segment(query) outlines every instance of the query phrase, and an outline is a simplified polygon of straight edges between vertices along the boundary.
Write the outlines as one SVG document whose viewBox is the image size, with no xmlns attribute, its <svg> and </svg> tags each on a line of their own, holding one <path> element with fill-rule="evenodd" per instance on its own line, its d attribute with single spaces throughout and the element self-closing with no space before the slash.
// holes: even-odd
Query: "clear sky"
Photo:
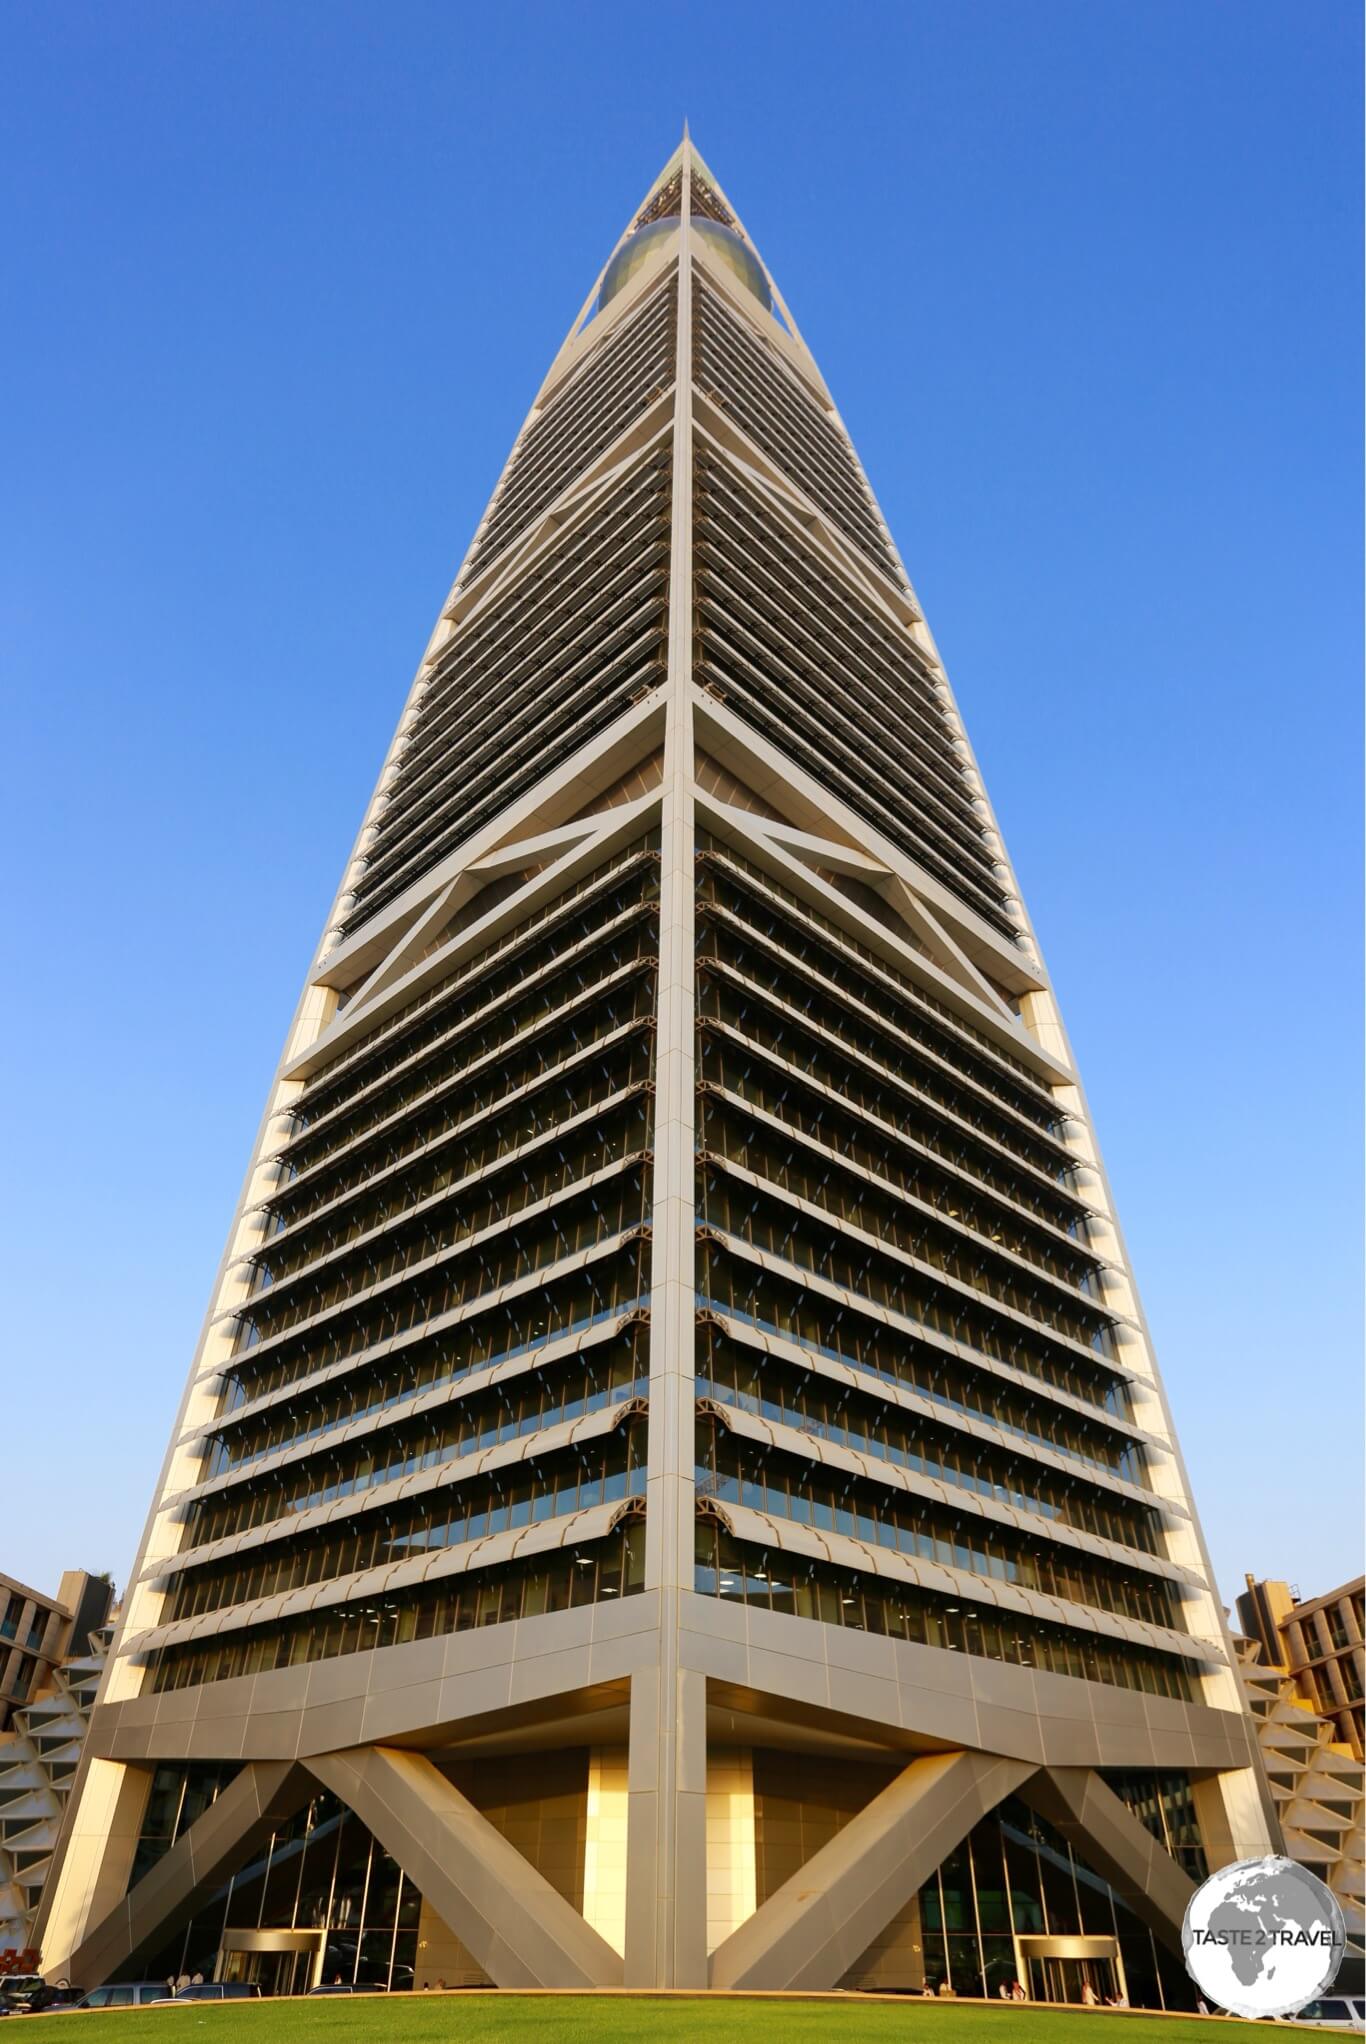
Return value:
<svg viewBox="0 0 1366 2044">
<path fill-rule="evenodd" d="M 477 7 L 415 0 L 13 1 L 3 21 L 3 659 L 12 703 L 6 801 L 10 987 L 2 1012 L 8 1132 L 0 1569 L 48 1588 L 76 1564 L 127 1576 L 271 1073 L 305 968 L 434 616 L 538 381 L 609 248 L 688 120 L 765 255 L 841 405 L 943 649 L 1059 991 L 1107 1158 L 1225 1598 L 1251 1569 L 1322 1590 L 1361 1570 L 1358 1113 L 1359 243 L 1360 10 L 1348 0 L 1030 0 Z"/>
</svg>

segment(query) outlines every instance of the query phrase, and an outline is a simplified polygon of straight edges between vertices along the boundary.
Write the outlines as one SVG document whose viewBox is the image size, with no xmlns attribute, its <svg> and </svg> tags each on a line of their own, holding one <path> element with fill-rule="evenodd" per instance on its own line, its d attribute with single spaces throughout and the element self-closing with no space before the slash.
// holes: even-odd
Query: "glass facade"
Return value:
<svg viewBox="0 0 1366 2044">
<path fill-rule="evenodd" d="M 373 1989 L 406 1990 L 415 1986 L 421 1895 L 358 1819 L 333 1797 L 321 1792 L 287 1822 L 280 1825 L 232 1879 L 200 1906 L 193 1918 L 155 1951 L 121 1968 L 123 1978 L 223 1977 L 223 1957 L 234 1932 L 293 1931 L 321 1933 L 306 1955 L 321 1951 L 320 1979 Z M 159 1769 L 153 1800 L 160 1813 L 178 1797 L 186 1804 L 204 1793 L 204 1770 L 192 1770 L 181 1786 L 170 1769 Z M 139 1858 L 151 1843 L 145 1831 Z M 296 1992 L 309 1982 L 307 1974 L 297 1981 Z"/>
<path fill-rule="evenodd" d="M 604 309 L 650 261 L 659 250 L 669 245 L 677 236 L 680 225 L 679 217 L 660 217 L 638 228 L 613 257 L 604 273 L 599 290 L 598 309 Z"/>
<path fill-rule="evenodd" d="M 698 1356 L 697 1495 L 714 1522 L 699 1528 L 697 1587 L 714 1594 L 1161 1694 L 1189 1698 L 1199 1655 L 1183 1652 L 1182 1574 L 1166 1560 L 1160 1502 L 1148 1491 L 1143 1451 L 1057 1100 L 1032 1072 L 823 909 L 772 878 L 723 841 L 703 833 L 698 841 Z M 849 1541 L 844 1574 L 790 1551 L 748 1549 L 727 1520 L 728 1503 Z M 954 1570 L 955 1591 L 940 1595 L 865 1575 L 858 1564 L 869 1546 Z M 997 1610 L 996 1582 L 1037 1594 L 1036 1616 Z M 751 1412 L 784 1431 L 760 1443 L 727 1415 Z M 815 1442 L 857 1451 L 862 1472 L 820 1461 Z M 1059 1625 L 1052 1614 L 1070 1602 L 1084 1608 L 1085 1626 Z"/>
<path fill-rule="evenodd" d="M 133 1886 L 161 1859 L 236 1776 L 240 1769 L 233 1762 L 191 1766 L 164 1763 L 155 1769 L 143 1818 L 129 1886 Z"/>
<path fill-rule="evenodd" d="M 1193 1881 L 1204 1881 L 1210 1870 L 1201 1840 L 1189 1777 L 1174 1770 L 1106 1770 L 1104 1780 Z"/>
<path fill-rule="evenodd" d="M 844 1974 L 839 1984 L 850 1990 L 938 1991 L 942 1984 L 959 1997 L 996 1999 L 1018 1979 L 1032 2000 L 1080 2001 L 1085 1977 L 1103 1994 L 1123 1991 L 1134 2005 L 1187 2011 L 1195 2007 L 1193 1987 L 1180 1960 L 1167 1951 L 1121 1897 L 1051 1825 L 1016 1795 L 978 1822 Z M 895 1766 L 828 1757 L 818 1768 L 794 1753 L 754 1749 L 756 1897 L 760 1906 L 789 1882 L 894 1778 Z M 1093 1957 L 1079 1972 L 1031 1963 L 1039 1940 L 1088 1939 Z M 1164 1795 L 1175 1805 L 1190 1792 L 1185 1776 L 1164 1775 Z"/>
<path fill-rule="evenodd" d="M 737 1540 L 704 1516 L 697 1527 L 695 1583 L 699 1592 L 734 1602 L 930 1646 L 1184 1700 L 1191 1698 L 1194 1667 L 1141 1646 L 1054 1623 L 1033 1623 L 987 1606 L 977 1608 L 897 1582 L 889 1582 L 856 1567 L 841 1569 L 790 1551 Z"/>
<path fill-rule="evenodd" d="M 321 1066 L 296 1100 L 276 1156 L 277 1176 L 214 1423 L 201 1439 L 203 1478 L 180 1498 L 181 1549 L 167 1562 L 159 1644 L 149 1649 L 153 1687 L 178 1687 L 489 1621 L 486 1613 L 542 1610 L 638 1588 L 629 1527 L 611 1536 L 600 1555 L 551 1556 L 487 1571 L 487 1536 L 548 1524 L 599 1505 L 633 1513 L 643 1498 L 649 1295 L 648 1243 L 658 882 L 657 839 L 647 834 L 608 858 L 490 943 L 454 953 L 459 962 Z M 268 1600 L 320 1582 L 335 1586 L 325 1613 L 270 1623 Z M 440 1586 L 392 1587 L 391 1566 L 440 1550 L 452 1573 Z M 211 1639 L 183 1637 L 184 1625 L 215 1615 Z M 429 954 L 438 963 L 451 938 L 440 934 Z"/>
<path fill-rule="evenodd" d="M 405 1592 L 384 1592 L 301 1619 L 285 1619 L 267 1626 L 245 1626 L 230 1636 L 158 1649 L 151 1657 L 151 1690 L 177 1689 L 437 1636 L 562 1610 L 608 1598 L 633 1594 L 644 1588 L 644 1531 L 636 1512 L 616 1533 L 587 1545 L 569 1547 L 535 1561 L 482 1566 L 477 1572 Z M 639 1464 L 631 1476 L 631 1499 L 638 1504 L 645 1485 Z"/>
<path fill-rule="evenodd" d="M 1195 1989 L 1181 1962 L 1167 1951 L 1108 1884 L 1087 1867 L 1064 1838 L 1016 1797 L 975 1826 L 963 1844 L 947 1857 L 918 1896 L 925 1977 L 933 1987 L 946 1980 L 958 1995 L 998 1998 L 1001 1985 L 1019 1978 L 1034 1999 L 1053 1985 L 1055 1998 L 1080 1999 L 1080 1983 L 1068 1994 L 1069 1982 L 1027 1977 L 1029 1947 L 1016 1939 L 1075 1937 L 1116 1940 L 1127 2000 L 1139 2006 L 1189 2012 L 1195 2008 Z"/>
</svg>

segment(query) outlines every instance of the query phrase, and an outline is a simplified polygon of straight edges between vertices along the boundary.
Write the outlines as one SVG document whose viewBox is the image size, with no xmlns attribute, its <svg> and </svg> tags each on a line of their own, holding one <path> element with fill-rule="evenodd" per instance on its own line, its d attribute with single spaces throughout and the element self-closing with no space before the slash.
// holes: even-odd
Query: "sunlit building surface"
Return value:
<svg viewBox="0 0 1366 2044">
<path fill-rule="evenodd" d="M 57 1596 L 49 1596 L 8 1576 L 0 1575 L 0 1733 L 12 1724 L 14 1711 L 32 1698 L 50 1677 L 52 1669 L 68 1650 L 73 1626 L 80 1614 L 78 1609 L 93 1579 L 76 1570 L 63 1577 Z"/>
<path fill-rule="evenodd" d="M 1335 1722 L 1318 1708 L 1284 1662 L 1266 1660 L 1261 1641 L 1246 1636 L 1235 1640 L 1259 1742 L 1265 1774 L 1280 1822 L 1285 1851 L 1316 1874 L 1335 1894 L 1342 1910 L 1349 1945 L 1345 1966 L 1355 1964 L 1354 1980 L 1339 1978 L 1339 1991 L 1360 1992 L 1361 1960 L 1366 1954 L 1366 1790 L 1361 1761 L 1336 1736 Z"/>
<path fill-rule="evenodd" d="M 1255 1724 L 1265 1772 L 1287 1852 L 1318 1875 L 1338 1896 L 1348 1936 L 1348 1955 L 1338 1982 L 1339 1991 L 1359 1992 L 1366 1949 L 1366 1785 L 1362 1759 L 1363 1609 L 1366 1585 L 1361 1578 L 1321 1595 L 1303 1598 L 1284 1581 L 1248 1577 L 1246 1590 L 1235 1601 L 1241 1635 L 1234 1639 Z"/>
<path fill-rule="evenodd" d="M 432 634 L 292 1023 L 151 1512 L 43 1925 L 45 1965 L 86 1981 L 200 1970 L 294 1990 L 325 1974 L 385 1985 L 934 1986 L 1186 2002 L 1177 1933 L 1193 1876 L 1273 1843 L 1250 1723 L 1080 1084 L 1039 951 L 932 636 L 820 372 L 731 204 L 686 140 L 627 229 L 551 367 Z M 1076 809 L 1080 852 L 1098 829 L 1082 790 L 1039 789 Z"/>
<path fill-rule="evenodd" d="M 31 1662 L 8 1678 L 7 1721 L 0 1731 L 0 1976 L 8 1971 L 31 1972 L 36 1961 L 35 1925 L 76 1774 L 111 1636 L 112 1585 L 107 1577 L 76 1570 L 63 1573 L 55 1599 L 0 1577 L 0 1671 L 16 1667 L 8 1652 Z"/>
<path fill-rule="evenodd" d="M 1282 1580 L 1259 1580 L 1248 1574 L 1246 1591 L 1237 1598 L 1237 1615 L 1242 1632 L 1259 1643 L 1266 1664 L 1284 1667 L 1316 1712 L 1332 1725 L 1335 1741 L 1360 1763 L 1366 1749 L 1366 1580 L 1360 1577 L 1331 1591 L 1305 1599 Z"/>
</svg>

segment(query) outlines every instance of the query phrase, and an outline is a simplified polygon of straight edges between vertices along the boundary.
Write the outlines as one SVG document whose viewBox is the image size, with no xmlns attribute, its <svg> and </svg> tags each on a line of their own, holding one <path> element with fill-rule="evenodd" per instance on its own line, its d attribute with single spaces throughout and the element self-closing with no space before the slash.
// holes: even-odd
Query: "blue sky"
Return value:
<svg viewBox="0 0 1366 2044">
<path fill-rule="evenodd" d="M 128 1571 L 266 1089 L 300 982 L 430 624 L 542 372 L 625 219 L 676 141 L 684 118 L 762 249 L 841 405 L 943 649 L 1056 982 L 1087 1085 L 1225 1597 L 1248 1568 L 1323 1589 L 1361 1569 L 1358 1251 L 1359 13 L 1344 1 L 1180 0 L 691 5 L 168 4 L 8 8 L 0 142 L 5 198 L 3 649 L 9 697 L 10 994 L 3 1011 L 9 1146 L 0 1569 L 50 1588 L 65 1565 Z"/>
</svg>

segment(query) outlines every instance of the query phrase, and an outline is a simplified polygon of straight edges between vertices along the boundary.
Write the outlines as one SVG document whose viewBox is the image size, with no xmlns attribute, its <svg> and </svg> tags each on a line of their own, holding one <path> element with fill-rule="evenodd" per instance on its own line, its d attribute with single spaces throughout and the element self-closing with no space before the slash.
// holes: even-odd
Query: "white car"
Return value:
<svg viewBox="0 0 1366 2044">
<path fill-rule="evenodd" d="M 1366 2031 L 1366 1999 L 1344 1996 L 1327 1996 L 1311 2002 L 1293 2016 L 1283 2017 L 1281 2021 L 1339 2030 Z"/>
</svg>

